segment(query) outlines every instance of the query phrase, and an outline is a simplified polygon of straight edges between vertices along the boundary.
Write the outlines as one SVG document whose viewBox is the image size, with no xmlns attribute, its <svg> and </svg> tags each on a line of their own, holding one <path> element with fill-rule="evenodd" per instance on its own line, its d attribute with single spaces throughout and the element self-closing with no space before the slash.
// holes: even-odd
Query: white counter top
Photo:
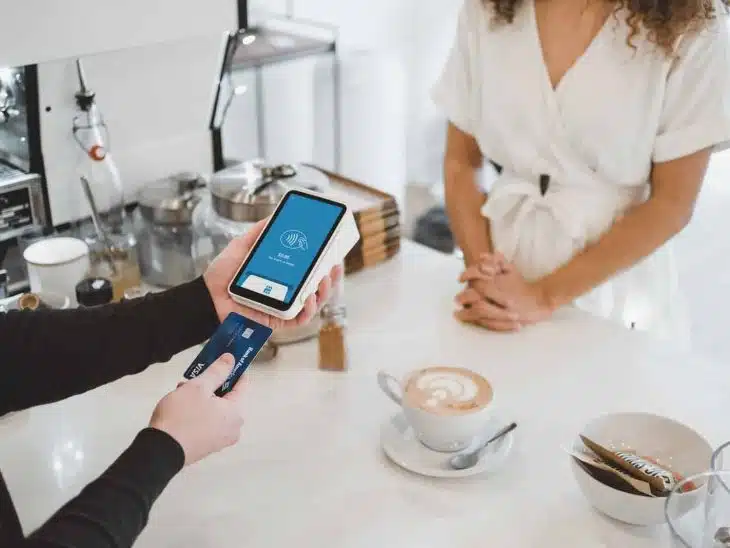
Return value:
<svg viewBox="0 0 730 548">
<path fill-rule="evenodd" d="M 282 349 L 276 361 L 249 369 L 248 418 L 241 444 L 183 471 L 161 496 L 137 545 L 141 548 L 187 547 L 196 548 L 373 548 L 441 548 L 611 546 L 630 548 L 662 546 L 666 530 L 625 527 L 596 513 L 582 498 L 561 448 L 589 419 L 602 412 L 622 410 L 650 411 L 670 416 L 697 428 L 715 446 L 730 436 L 724 416 L 730 390 L 730 370 L 653 344 L 641 334 L 630 332 L 571 310 L 562 313 L 548 323 L 507 336 L 461 325 L 451 317 L 460 263 L 456 260 L 404 241 L 401 255 L 391 262 L 348 278 L 351 367 L 345 374 L 318 371 L 316 341 Z M 85 484 L 103 471 L 146 423 L 157 400 L 174 386 L 197 351 L 192 348 L 165 364 L 84 395 L 0 423 L 0 464 L 26 529 L 34 528 Z M 502 418 L 519 422 L 513 456 L 497 475 L 457 480 L 434 480 L 411 474 L 390 463 L 379 448 L 379 426 L 397 410 L 378 390 L 374 374 L 381 367 L 397 374 L 430 364 L 462 365 L 477 370 L 493 382 Z"/>
</svg>

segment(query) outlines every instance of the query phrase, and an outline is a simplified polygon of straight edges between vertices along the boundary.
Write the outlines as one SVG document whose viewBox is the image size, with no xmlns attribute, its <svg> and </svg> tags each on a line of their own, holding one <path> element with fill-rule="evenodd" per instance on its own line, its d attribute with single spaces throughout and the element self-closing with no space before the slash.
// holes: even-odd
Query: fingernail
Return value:
<svg viewBox="0 0 730 548">
<path fill-rule="evenodd" d="M 516 313 L 510 313 L 509 316 L 512 321 L 518 321 L 519 319 L 519 315 Z"/>
<path fill-rule="evenodd" d="M 224 354 L 219 358 L 222 363 L 232 366 L 234 364 L 235 360 L 234 356 L 229 353 L 225 353 L 227 354 Z"/>
</svg>

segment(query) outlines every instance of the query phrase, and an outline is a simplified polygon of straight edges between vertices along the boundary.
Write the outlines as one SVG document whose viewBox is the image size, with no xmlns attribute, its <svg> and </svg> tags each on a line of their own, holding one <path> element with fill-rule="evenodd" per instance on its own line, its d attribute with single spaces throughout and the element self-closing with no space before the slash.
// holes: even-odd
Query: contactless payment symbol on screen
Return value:
<svg viewBox="0 0 730 548">
<path fill-rule="evenodd" d="M 292 229 L 286 231 L 281 235 L 280 240 L 281 243 L 284 247 L 295 250 L 301 250 L 306 251 L 308 248 L 307 236 L 301 231 Z"/>
</svg>

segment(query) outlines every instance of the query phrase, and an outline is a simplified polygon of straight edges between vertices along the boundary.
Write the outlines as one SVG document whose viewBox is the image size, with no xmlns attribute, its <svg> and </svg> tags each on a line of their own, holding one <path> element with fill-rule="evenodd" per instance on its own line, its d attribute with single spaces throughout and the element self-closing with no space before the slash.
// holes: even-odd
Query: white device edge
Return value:
<svg viewBox="0 0 730 548">
<path fill-rule="evenodd" d="M 228 292 L 233 301 L 271 316 L 286 320 L 294 319 L 301 311 L 308 297 L 312 295 L 317 289 L 321 280 L 337 265 L 343 263 L 346 256 L 361 238 L 353 213 L 348 205 L 338 200 L 334 200 L 325 194 L 303 189 L 289 189 L 284 195 L 277 206 L 276 211 L 291 192 L 297 192 L 332 201 L 341 205 L 345 208 L 345 212 L 336 226 L 335 230 L 304 283 L 297 297 L 291 304 L 288 310 L 281 311 L 258 302 L 244 298 L 234 293 L 230 289 L 242 267 L 258 244 L 260 239 L 267 231 L 274 215 L 272 214 L 248 253 L 237 269 L 233 279 L 228 283 Z"/>
</svg>

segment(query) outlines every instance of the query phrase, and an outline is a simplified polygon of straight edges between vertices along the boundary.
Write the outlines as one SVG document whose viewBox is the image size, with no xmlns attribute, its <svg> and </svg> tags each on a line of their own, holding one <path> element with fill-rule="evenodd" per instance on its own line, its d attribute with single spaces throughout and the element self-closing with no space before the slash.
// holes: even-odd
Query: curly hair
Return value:
<svg viewBox="0 0 730 548">
<path fill-rule="evenodd" d="M 630 29 L 627 46 L 634 48 L 633 39 L 644 30 L 648 39 L 666 53 L 672 55 L 677 38 L 685 33 L 701 29 L 717 16 L 714 0 L 613 0 L 615 6 L 614 15 L 623 10 L 629 12 L 626 21 Z M 485 5 L 491 5 L 497 23 L 511 23 L 524 0 L 482 0 Z M 726 9 L 730 4 L 730 0 L 721 0 Z"/>
</svg>

